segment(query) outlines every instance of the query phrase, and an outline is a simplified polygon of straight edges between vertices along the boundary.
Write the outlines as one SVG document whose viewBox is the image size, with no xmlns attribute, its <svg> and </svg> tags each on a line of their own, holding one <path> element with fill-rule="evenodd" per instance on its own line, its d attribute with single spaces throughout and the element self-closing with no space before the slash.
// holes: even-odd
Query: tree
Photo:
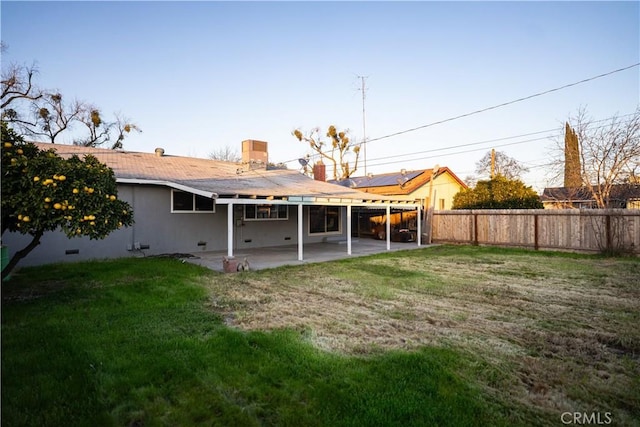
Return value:
<svg viewBox="0 0 640 427">
<path fill-rule="evenodd" d="M 478 180 L 477 176 L 471 175 L 467 175 L 463 180 L 465 184 L 469 187 L 473 187 L 477 184 Z"/>
<path fill-rule="evenodd" d="M 291 133 L 300 141 L 308 143 L 311 149 L 318 153 L 322 157 L 330 161 L 333 166 L 333 180 L 340 181 L 347 179 L 355 173 L 357 169 L 360 150 L 360 145 L 351 143 L 348 134 L 348 130 L 339 132 L 334 125 L 330 125 L 325 136 L 331 139 L 329 145 L 321 140 L 320 132 L 319 128 L 312 129 L 307 136 L 297 129 Z M 347 158 L 352 152 L 355 158 L 351 164 Z"/>
<path fill-rule="evenodd" d="M 634 112 L 621 118 L 617 115 L 605 120 L 594 121 L 587 113 L 586 108 L 580 108 L 575 116 L 571 117 L 568 122 L 577 138 L 579 154 L 579 170 L 580 178 L 579 185 L 587 190 L 594 200 L 598 208 L 605 208 L 612 205 L 612 191 L 621 185 L 634 183 L 640 171 L 640 104 Z M 561 174 L 568 162 L 573 162 L 565 154 L 564 144 L 558 140 L 554 152 L 552 167 L 557 175 Z M 616 194 L 618 198 L 624 195 Z"/>
<path fill-rule="evenodd" d="M 228 145 L 224 146 L 225 147 L 215 149 L 209 154 L 209 158 L 214 160 L 234 162 L 236 163 L 241 161 L 241 157 L 238 153 L 238 151 L 232 148 Z"/>
<path fill-rule="evenodd" d="M 76 124 L 87 130 L 85 135 L 83 132 L 73 134 L 72 142 L 76 145 L 96 147 L 109 143 L 111 149 L 121 149 L 126 136 L 133 131 L 141 132 L 140 128 L 129 119 L 114 113 L 114 120 L 105 120 L 99 109 L 95 106 L 85 102 L 76 100 L 66 103 L 63 95 L 56 91 L 38 89 L 34 83 L 34 77 L 37 73 L 35 67 L 11 65 L 2 73 L 0 104 L 3 110 L 1 119 L 10 123 L 21 130 L 23 134 L 35 140 L 53 143 L 59 142 L 60 134 L 73 132 Z"/>
<path fill-rule="evenodd" d="M 461 189 L 454 197 L 453 202 L 453 209 L 539 209 L 543 207 L 538 195 L 532 188 L 527 186 L 521 181 L 517 179 L 511 179 L 499 175 L 490 180 L 479 181 L 474 188 Z"/>
<path fill-rule="evenodd" d="M 517 160 L 506 155 L 504 152 L 498 151 L 496 150 L 492 169 L 492 152 L 490 151 L 476 163 L 476 173 L 481 176 L 489 177 L 493 177 L 500 174 L 508 179 L 516 179 L 520 178 L 522 174 L 528 172 L 529 169 L 520 164 Z"/>
<path fill-rule="evenodd" d="M 80 145 L 88 147 L 93 147 L 109 143 L 111 143 L 110 149 L 122 149 L 125 136 L 133 131 L 142 132 L 142 130 L 128 118 L 122 116 L 118 113 L 114 114 L 115 120 L 108 122 L 103 121 L 102 115 L 99 109 L 92 105 L 85 105 L 78 119 L 88 129 L 89 135 L 82 139 L 78 139 L 74 141 L 74 145 Z"/>
<path fill-rule="evenodd" d="M 1 188 L 2 234 L 8 231 L 29 235 L 33 238 L 25 248 L 17 251 L 2 272 L 2 278 L 6 277 L 16 265 L 38 245 L 45 232 L 61 229 L 68 237 L 87 236 L 91 239 L 102 239 L 116 229 L 133 224 L 133 213 L 129 204 L 117 198 L 117 186 L 113 171 L 93 156 L 88 155 L 82 159 L 76 156 L 66 159 L 59 156 L 53 149 L 41 151 L 34 143 L 26 143 L 21 136 L 2 122 L 2 142 L 1 146 L 2 176 Z"/>
<path fill-rule="evenodd" d="M 59 134 L 70 128 L 83 112 L 84 106 L 79 102 L 75 102 L 69 106 L 65 106 L 62 101 L 62 95 L 58 93 L 45 93 L 41 98 L 32 101 L 32 111 L 33 123 L 21 119 L 20 123 L 29 136 L 35 139 L 46 139 L 51 143 L 55 143 Z"/>
<path fill-rule="evenodd" d="M 42 97 L 42 92 L 34 86 L 33 77 L 37 73 L 37 69 L 33 66 L 29 67 L 12 64 L 11 66 L 2 72 L 0 99 L 0 106 L 3 110 L 3 115 L 16 116 L 15 110 L 8 109 L 9 105 L 20 100 L 26 100 L 35 101 Z"/>
<path fill-rule="evenodd" d="M 569 188 L 578 188 L 582 186 L 580 168 L 580 155 L 579 144 L 577 135 L 567 121 L 565 124 L 565 146 L 564 155 L 565 159 L 564 170 L 564 187 Z"/>
</svg>

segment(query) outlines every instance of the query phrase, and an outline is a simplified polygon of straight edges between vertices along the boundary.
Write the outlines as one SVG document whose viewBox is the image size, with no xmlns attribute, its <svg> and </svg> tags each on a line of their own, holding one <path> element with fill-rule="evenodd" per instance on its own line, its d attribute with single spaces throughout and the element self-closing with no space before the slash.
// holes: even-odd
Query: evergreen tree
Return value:
<svg viewBox="0 0 640 427">
<path fill-rule="evenodd" d="M 463 189 L 454 196 L 453 203 L 453 209 L 541 209 L 543 206 L 538 195 L 532 188 L 527 186 L 521 181 L 517 179 L 509 179 L 501 175 L 499 175 L 490 180 L 479 181 L 474 188 Z"/>
<path fill-rule="evenodd" d="M 565 147 L 564 154 L 565 158 L 564 171 L 564 187 L 573 188 L 577 188 L 582 187 L 581 170 L 580 162 L 579 143 L 578 138 L 576 133 L 567 122 L 565 126 Z"/>
</svg>

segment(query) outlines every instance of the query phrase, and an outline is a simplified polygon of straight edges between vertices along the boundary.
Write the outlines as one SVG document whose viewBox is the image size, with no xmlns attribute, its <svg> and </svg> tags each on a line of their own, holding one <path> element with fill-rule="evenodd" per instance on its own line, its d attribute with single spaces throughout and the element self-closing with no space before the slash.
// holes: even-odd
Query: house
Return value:
<svg viewBox="0 0 640 427">
<path fill-rule="evenodd" d="M 353 177 L 349 179 L 348 186 L 354 189 L 367 193 L 394 197 L 400 196 L 419 201 L 425 209 L 431 207 L 435 210 L 451 210 L 454 195 L 463 189 L 467 188 L 466 184 L 447 167 L 440 167 L 435 169 L 430 169 L 409 171 L 403 170 L 397 172 L 374 175 L 370 174 L 363 177 Z M 375 237 L 385 239 L 385 233 L 384 228 L 385 214 L 380 212 L 373 212 L 369 210 L 360 216 L 360 221 L 357 229 L 360 235 L 371 234 Z M 416 217 L 415 212 L 398 212 L 391 217 L 392 227 L 401 230 L 408 229 L 413 230 L 417 229 Z"/>
<path fill-rule="evenodd" d="M 163 149 L 156 149 L 156 153 L 145 153 L 122 150 L 111 150 L 68 145 L 37 143 L 41 149 L 54 149 L 62 157 L 92 155 L 113 169 L 118 186 L 118 197 L 132 205 L 135 225 L 115 231 L 101 241 L 81 237 L 69 239 L 61 232 L 45 233 L 39 244 L 20 265 L 34 265 L 62 261 L 147 255 L 225 251 L 230 258 L 238 249 L 270 247 L 282 245 L 297 245 L 297 258 L 303 260 L 304 244 L 339 239 L 345 240 L 347 254 L 351 254 L 352 209 L 378 208 L 391 212 L 419 209 L 420 205 L 409 197 L 397 196 L 367 195 L 359 191 L 307 177 L 294 170 L 266 170 L 267 143 L 259 140 L 259 144 L 243 142 L 243 163 L 167 155 Z M 16 233 L 4 233 L 3 244 L 9 247 L 9 256 L 26 245 L 32 238 Z"/>
<path fill-rule="evenodd" d="M 410 171 L 402 170 L 398 172 L 351 178 L 354 183 L 353 188 L 369 193 L 392 196 L 402 195 L 418 200 L 423 200 L 426 207 L 432 207 L 436 210 L 451 210 L 454 195 L 463 189 L 467 188 L 466 184 L 447 167 Z"/>
<path fill-rule="evenodd" d="M 597 203 L 591 191 L 585 187 L 574 188 L 564 187 L 549 187 L 544 189 L 541 200 L 545 209 L 592 209 L 597 208 Z M 612 186 L 608 203 L 608 208 L 617 208 L 640 209 L 640 184 L 620 184 Z"/>
</svg>

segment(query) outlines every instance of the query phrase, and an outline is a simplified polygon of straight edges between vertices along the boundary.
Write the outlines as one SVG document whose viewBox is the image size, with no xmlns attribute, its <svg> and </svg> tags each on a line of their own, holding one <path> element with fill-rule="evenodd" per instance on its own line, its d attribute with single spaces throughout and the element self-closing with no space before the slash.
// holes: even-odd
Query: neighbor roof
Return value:
<svg viewBox="0 0 640 427">
<path fill-rule="evenodd" d="M 542 202 L 571 202 L 590 201 L 594 200 L 593 194 L 585 187 L 572 188 L 568 187 L 548 187 L 543 190 L 541 197 Z M 640 198 L 640 184 L 619 184 L 611 186 L 610 199 L 623 201 L 636 199 Z"/>
<path fill-rule="evenodd" d="M 93 155 L 100 161 L 113 169 L 117 182 L 122 183 L 163 185 L 215 198 L 247 198 L 310 201 L 317 198 L 359 201 L 366 199 L 361 192 L 342 186 L 314 180 L 294 170 L 269 170 L 252 168 L 247 164 L 198 158 L 154 154 L 122 150 L 114 150 L 61 144 L 35 143 L 40 149 L 53 149 L 63 157 Z M 414 201 L 405 198 L 376 196 L 375 200 L 382 202 L 407 203 Z"/>
<path fill-rule="evenodd" d="M 430 181 L 433 174 L 433 169 L 425 169 L 427 170 L 403 171 L 360 177 L 354 177 L 350 178 L 354 184 L 353 188 L 366 192 L 387 195 L 409 195 Z M 438 169 L 436 177 L 444 173 L 448 173 L 452 177 L 464 188 L 468 186 L 461 180 L 447 167 L 442 167 Z"/>
</svg>

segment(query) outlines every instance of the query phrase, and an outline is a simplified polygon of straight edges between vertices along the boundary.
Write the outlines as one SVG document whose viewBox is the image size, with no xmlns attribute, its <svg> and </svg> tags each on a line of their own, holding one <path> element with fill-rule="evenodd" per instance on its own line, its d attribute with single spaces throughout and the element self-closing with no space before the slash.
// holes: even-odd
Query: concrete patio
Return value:
<svg viewBox="0 0 640 427">
<path fill-rule="evenodd" d="M 333 242 L 304 244 L 304 261 L 298 261 L 298 249 L 297 245 L 278 246 L 265 248 L 239 249 L 235 250 L 234 258 L 241 261 L 246 257 L 250 265 L 250 270 L 258 270 L 277 267 L 285 265 L 299 265 L 322 262 L 352 257 L 363 256 L 387 252 L 387 242 L 369 238 L 352 239 L 352 254 L 348 256 L 346 242 Z M 192 253 L 193 257 L 184 258 L 185 261 L 206 267 L 216 271 L 223 272 L 222 260 L 227 255 L 226 251 L 207 251 Z M 407 243 L 399 242 L 391 242 L 389 251 L 409 250 L 427 247 L 428 245 L 419 246 L 414 242 Z"/>
</svg>

